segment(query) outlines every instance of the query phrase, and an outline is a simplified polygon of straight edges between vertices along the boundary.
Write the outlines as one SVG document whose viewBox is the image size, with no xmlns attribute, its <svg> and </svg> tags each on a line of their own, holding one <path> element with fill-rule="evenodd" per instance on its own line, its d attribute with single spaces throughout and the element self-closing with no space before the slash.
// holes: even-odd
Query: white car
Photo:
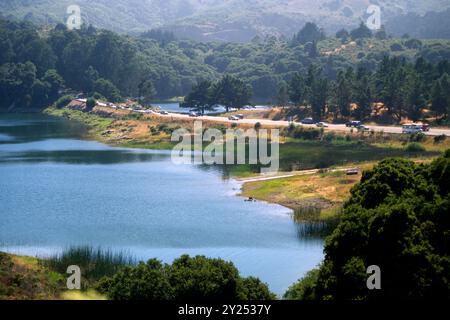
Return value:
<svg viewBox="0 0 450 320">
<path fill-rule="evenodd" d="M 328 128 L 329 126 L 327 123 L 323 122 L 318 122 L 316 125 L 317 127 L 322 128 Z"/>
<path fill-rule="evenodd" d="M 370 131 L 370 128 L 364 125 L 361 125 L 357 127 L 358 131 L 364 131 L 362 132 L 366 131 Z"/>
<path fill-rule="evenodd" d="M 231 121 L 236 121 L 241 120 L 236 116 L 230 116 L 227 118 Z"/>
<path fill-rule="evenodd" d="M 164 111 L 160 111 L 160 114 L 163 115 L 168 115 L 169 113 L 168 112 L 163 110 Z"/>
</svg>

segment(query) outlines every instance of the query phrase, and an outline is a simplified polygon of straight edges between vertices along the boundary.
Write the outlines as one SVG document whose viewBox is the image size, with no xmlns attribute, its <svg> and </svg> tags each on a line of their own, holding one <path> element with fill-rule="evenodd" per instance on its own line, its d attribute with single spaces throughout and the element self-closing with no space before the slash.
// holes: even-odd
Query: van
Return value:
<svg viewBox="0 0 450 320">
<path fill-rule="evenodd" d="M 422 133 L 424 132 L 423 127 L 423 125 L 417 124 L 406 124 L 402 126 L 402 130 L 403 134 L 409 134 Z"/>
</svg>

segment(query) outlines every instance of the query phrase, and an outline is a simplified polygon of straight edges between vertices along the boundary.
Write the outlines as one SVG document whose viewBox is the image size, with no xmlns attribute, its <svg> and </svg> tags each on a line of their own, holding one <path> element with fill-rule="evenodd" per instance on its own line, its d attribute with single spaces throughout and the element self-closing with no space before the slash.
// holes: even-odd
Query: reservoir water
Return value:
<svg viewBox="0 0 450 320">
<path fill-rule="evenodd" d="M 179 103 L 174 102 L 172 103 L 155 103 L 154 107 L 158 107 L 162 110 L 170 112 L 181 113 L 189 113 L 190 109 L 182 108 Z M 218 107 L 211 111 L 206 111 L 207 115 L 209 113 L 222 113 L 226 111 L 224 107 Z M 253 108 L 255 109 L 265 109 L 269 108 L 269 106 L 263 105 L 258 105 Z"/>
<path fill-rule="evenodd" d="M 4 251 L 35 256 L 46 256 L 59 252 L 70 246 L 86 245 L 127 252 L 142 260 L 156 257 L 168 263 L 182 254 L 203 255 L 233 261 L 243 276 L 258 276 L 280 295 L 299 278 L 320 263 L 323 257 L 323 241 L 301 237 L 289 210 L 280 206 L 257 202 L 246 202 L 238 196 L 240 185 L 232 179 L 225 179 L 218 169 L 173 164 L 167 151 L 113 148 L 100 143 L 81 140 L 83 129 L 75 123 L 36 115 L 0 115 L 0 251 Z"/>
</svg>

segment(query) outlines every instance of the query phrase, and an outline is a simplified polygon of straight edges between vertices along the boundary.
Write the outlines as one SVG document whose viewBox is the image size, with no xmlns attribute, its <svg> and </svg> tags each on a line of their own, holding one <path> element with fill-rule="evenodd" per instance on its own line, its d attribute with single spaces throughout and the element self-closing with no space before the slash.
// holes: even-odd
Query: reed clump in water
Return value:
<svg viewBox="0 0 450 320">
<path fill-rule="evenodd" d="M 124 252 L 117 252 L 100 248 L 94 248 L 90 246 L 84 246 L 80 247 L 71 247 L 65 250 L 61 253 L 44 260 L 42 263 L 49 268 L 62 274 L 65 274 L 69 266 L 75 265 L 80 267 L 82 275 L 82 280 L 83 288 L 105 276 L 112 276 L 125 267 L 136 264 L 136 259 L 129 254 Z"/>
<path fill-rule="evenodd" d="M 297 230 L 299 238 L 317 238 L 322 239 L 330 235 L 340 222 L 340 218 L 342 209 L 331 209 L 333 210 L 324 216 L 322 208 L 311 206 L 307 207 L 303 207 L 295 210 L 293 216 L 294 221 L 297 225 Z"/>
</svg>

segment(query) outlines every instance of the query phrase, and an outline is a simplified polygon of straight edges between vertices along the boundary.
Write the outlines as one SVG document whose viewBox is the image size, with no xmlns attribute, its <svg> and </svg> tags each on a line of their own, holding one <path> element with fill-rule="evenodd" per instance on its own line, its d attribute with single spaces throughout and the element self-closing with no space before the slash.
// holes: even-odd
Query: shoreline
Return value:
<svg viewBox="0 0 450 320">
<path fill-rule="evenodd" d="M 318 169 L 295 171 L 280 171 L 276 177 L 261 176 L 244 167 L 243 171 L 230 172 L 230 177 L 234 179 L 240 183 L 241 191 L 236 194 L 243 198 L 260 200 L 268 203 L 282 206 L 294 211 L 303 209 L 307 207 L 317 207 L 326 211 L 340 207 L 349 195 L 350 188 L 360 180 L 362 172 L 355 178 L 348 179 L 343 173 L 351 167 L 344 166 L 338 167 L 333 165 L 324 172 Z M 92 113 L 85 113 L 78 109 L 80 105 L 75 101 L 67 107 L 62 109 L 48 108 L 43 111 L 44 114 L 80 122 L 87 128 L 87 134 L 82 138 L 100 142 L 112 147 L 154 150 L 171 150 L 175 144 L 170 141 L 171 131 L 182 126 L 190 128 L 196 118 L 185 116 L 176 119 L 171 116 L 164 116 L 137 114 L 127 110 L 119 110 L 97 106 Z M 353 167 L 371 168 L 377 160 L 369 161 L 368 165 L 363 162 L 347 163 Z M 322 182 L 320 188 L 316 188 L 310 181 L 302 180 L 306 176 L 315 181 L 324 176 L 326 184 Z M 388 141 L 386 145 L 381 146 L 397 148 L 401 151 L 402 146 L 396 141 Z M 205 121 L 205 127 L 217 125 L 217 122 L 211 122 Z M 306 189 L 301 192 L 296 193 L 291 190 L 295 188 Z M 245 123 L 239 123 L 239 128 L 245 128 Z M 232 124 L 226 122 L 221 124 L 227 127 Z M 312 194 L 307 188 L 316 191 L 316 195 Z M 437 146 L 429 145 L 428 149 L 437 148 Z M 290 147 L 289 152 L 297 152 Z M 340 173 L 342 177 L 332 177 Z M 281 188 L 281 192 L 277 190 L 277 184 Z M 223 119 L 215 119 L 219 122 Z M 251 121 L 258 121 L 258 118 Z M 337 189 L 342 188 L 343 192 Z"/>
</svg>

